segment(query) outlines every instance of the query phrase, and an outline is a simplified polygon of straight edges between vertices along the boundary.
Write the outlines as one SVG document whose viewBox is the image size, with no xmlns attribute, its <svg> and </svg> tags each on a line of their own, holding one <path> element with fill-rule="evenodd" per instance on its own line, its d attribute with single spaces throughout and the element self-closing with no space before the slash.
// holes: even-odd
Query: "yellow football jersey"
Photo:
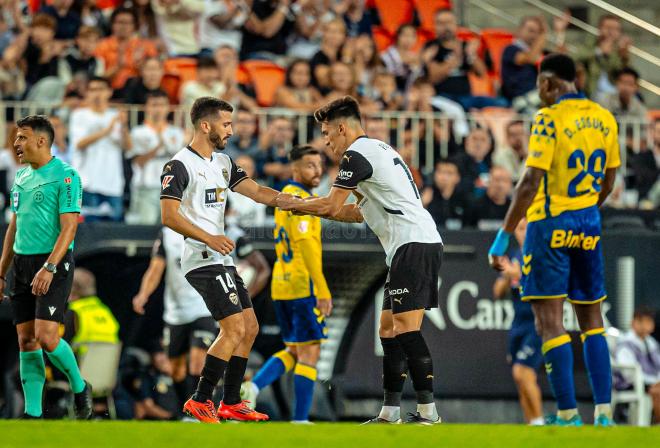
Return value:
<svg viewBox="0 0 660 448">
<path fill-rule="evenodd" d="M 569 94 L 563 96 L 558 103 L 542 109 L 536 114 L 531 133 L 526 166 L 538 168 L 546 171 L 533 202 L 527 212 L 527 219 L 531 222 L 557 216 L 565 211 L 585 209 L 597 203 L 606 169 L 619 167 L 621 163 L 619 149 L 617 124 L 612 114 L 601 106 L 580 94 Z"/>
<path fill-rule="evenodd" d="M 314 250 L 313 256 L 322 258 L 321 221 L 319 217 L 309 215 L 301 216 L 276 208 L 274 217 L 275 221 L 274 237 L 276 243 L 275 247 L 277 258 L 273 268 L 271 286 L 271 295 L 273 300 L 288 300 L 304 298 L 321 294 L 325 297 L 330 297 L 329 292 L 323 291 L 318 291 L 306 266 L 302 255 L 299 242 L 305 239 L 312 239 Z M 281 190 L 284 192 L 304 198 L 312 195 L 302 184 L 292 182 Z"/>
</svg>

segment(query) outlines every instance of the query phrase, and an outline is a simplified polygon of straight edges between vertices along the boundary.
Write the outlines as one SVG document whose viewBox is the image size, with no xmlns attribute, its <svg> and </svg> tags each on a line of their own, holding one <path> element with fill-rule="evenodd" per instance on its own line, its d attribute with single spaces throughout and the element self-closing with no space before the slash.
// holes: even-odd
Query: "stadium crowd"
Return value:
<svg viewBox="0 0 660 448">
<path fill-rule="evenodd" d="M 517 30 L 474 31 L 460 26 L 448 0 L 387 2 L 376 0 L 113 0 L 0 0 L 0 92 L 4 101 L 37 101 L 56 105 L 51 115 L 57 125 L 56 154 L 79 169 L 85 187 L 84 214 L 87 220 L 107 220 L 149 224 L 158 222 L 158 174 L 164 162 L 187 142 L 186 129 L 171 122 L 170 107 L 190 105 L 195 98 L 206 95 L 220 97 L 236 105 L 234 136 L 227 151 L 258 180 L 278 188 L 291 176 L 286 154 L 300 139 L 298 122 L 284 116 L 270 115 L 268 120 L 259 120 L 261 107 L 278 107 L 306 115 L 325 102 L 350 94 L 359 99 L 363 112 L 374 116 L 366 123 L 369 134 L 395 145 L 415 168 L 414 179 L 439 226 L 468 227 L 502 219 L 526 154 L 529 118 L 539 104 L 535 86 L 537 60 L 548 51 L 567 51 L 565 39 L 569 16 L 554 19 L 550 27 L 543 16 L 523 17 Z M 648 114 L 638 87 L 638 73 L 629 65 L 630 38 L 622 34 L 620 19 L 606 14 L 598 22 L 599 37 L 586 41 L 574 55 L 580 63 L 579 89 L 608 108 L 624 123 L 645 123 Z M 652 135 L 648 140 L 626 127 L 627 168 L 609 205 L 619 208 L 657 208 L 660 203 L 660 121 L 641 127 Z M 6 149 L 0 154 L 1 186 L 6 198 L 17 165 L 12 148 L 12 121 L 20 110 L 7 108 Z M 453 125 L 445 127 L 434 121 L 400 125 L 382 112 L 444 112 Z M 264 225 L 266 212 L 242 202 L 242 225 Z M 327 153 L 326 189 L 338 165 Z M 433 149 L 427 151 L 424 126 L 433 123 Z M 136 119 L 128 120 L 125 105 L 142 106 Z M 494 109 L 507 118 L 488 121 L 488 112 Z M 307 131 L 315 132 L 311 119 Z"/>
</svg>

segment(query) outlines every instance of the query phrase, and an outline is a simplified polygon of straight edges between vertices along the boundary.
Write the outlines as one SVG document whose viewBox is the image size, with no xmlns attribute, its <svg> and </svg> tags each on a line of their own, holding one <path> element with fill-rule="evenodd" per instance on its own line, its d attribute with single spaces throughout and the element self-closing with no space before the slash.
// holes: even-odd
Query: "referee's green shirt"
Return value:
<svg viewBox="0 0 660 448">
<path fill-rule="evenodd" d="M 36 170 L 29 166 L 21 169 L 17 172 L 11 192 L 11 209 L 16 215 L 16 235 L 14 245 L 14 253 L 22 255 L 46 254 L 51 253 L 61 230 L 60 225 L 60 214 L 67 213 L 80 213 L 82 202 L 82 187 L 79 175 L 73 168 L 54 156 L 49 163 Z M 73 249 L 73 243 L 68 249 Z"/>
</svg>

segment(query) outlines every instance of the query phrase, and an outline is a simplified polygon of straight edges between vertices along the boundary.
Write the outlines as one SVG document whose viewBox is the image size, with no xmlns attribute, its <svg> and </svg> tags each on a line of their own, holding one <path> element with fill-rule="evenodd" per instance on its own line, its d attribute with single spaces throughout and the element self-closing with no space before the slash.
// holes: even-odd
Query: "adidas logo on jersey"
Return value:
<svg viewBox="0 0 660 448">
<path fill-rule="evenodd" d="M 389 291 L 391 295 L 399 295 L 409 293 L 409 290 L 406 288 L 402 288 L 404 289 L 396 289 L 394 290 L 390 289 L 390 291 Z"/>
</svg>

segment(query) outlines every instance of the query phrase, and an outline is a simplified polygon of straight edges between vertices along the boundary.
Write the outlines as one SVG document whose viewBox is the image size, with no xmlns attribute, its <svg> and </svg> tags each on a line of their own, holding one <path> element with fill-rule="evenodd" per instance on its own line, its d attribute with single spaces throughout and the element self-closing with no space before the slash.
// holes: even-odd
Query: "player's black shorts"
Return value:
<svg viewBox="0 0 660 448">
<path fill-rule="evenodd" d="M 16 325 L 37 319 L 59 322 L 63 322 L 64 314 L 67 308 L 67 304 L 73 282 L 74 262 L 72 251 L 68 251 L 58 265 L 47 294 L 40 296 L 33 296 L 31 284 L 36 274 L 43 266 L 50 254 L 26 255 L 15 254 L 13 259 L 12 274 L 12 286 L 10 294 L 14 323 Z"/>
<path fill-rule="evenodd" d="M 395 314 L 415 310 L 435 308 L 439 306 L 439 295 L 438 284 L 443 248 L 442 243 L 420 243 L 415 242 L 405 244 L 398 248 L 392 260 L 385 286 L 384 295 L 383 310 L 391 310 Z"/>
<path fill-rule="evenodd" d="M 226 266 L 218 264 L 199 268 L 188 272 L 185 276 L 190 285 L 201 295 L 214 320 L 218 321 L 230 316 L 241 312 L 245 309 L 252 308 L 252 303 L 245 285 L 242 279 L 238 274 L 235 267 L 231 266 Z"/>
<path fill-rule="evenodd" d="M 174 358 L 187 354 L 191 347 L 195 347 L 207 350 L 217 337 L 219 329 L 217 323 L 211 316 L 199 318 L 192 322 L 187 324 L 175 325 L 166 324 L 164 331 L 164 344 L 167 348 L 167 353 L 170 358 Z"/>
</svg>

